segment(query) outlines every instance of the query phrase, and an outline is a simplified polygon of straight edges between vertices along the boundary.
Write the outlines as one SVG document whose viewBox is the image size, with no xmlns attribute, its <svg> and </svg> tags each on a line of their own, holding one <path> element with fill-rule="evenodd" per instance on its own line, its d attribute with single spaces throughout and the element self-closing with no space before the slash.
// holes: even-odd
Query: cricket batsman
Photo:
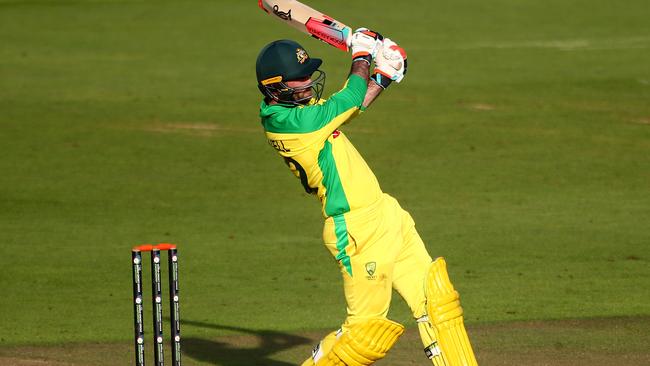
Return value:
<svg viewBox="0 0 650 366">
<path fill-rule="evenodd" d="M 458 293 L 450 282 L 443 257 L 432 260 L 416 229 L 412 218 L 393 197 L 383 192 L 373 172 L 340 128 L 368 108 L 379 95 L 394 82 L 400 83 L 407 71 L 407 56 L 405 51 L 393 41 L 365 28 L 359 28 L 351 36 L 352 66 L 345 86 L 326 100 L 322 98 L 326 74 L 319 70 L 323 60 L 311 57 L 304 48 L 294 41 L 280 40 L 270 43 L 260 51 L 256 64 L 258 86 L 264 97 L 260 107 L 261 122 L 269 143 L 283 159 L 301 183 L 307 193 L 315 195 L 321 202 L 324 219 L 323 239 L 326 246 L 338 263 L 343 280 L 348 315 L 340 329 L 325 336 L 302 365 L 329 366 L 340 365 L 357 366 L 370 365 L 384 357 L 404 331 L 403 326 L 387 318 L 393 288 L 405 299 L 418 326 L 426 355 L 435 366 L 468 366 L 477 365 L 465 328 Z"/>
</svg>

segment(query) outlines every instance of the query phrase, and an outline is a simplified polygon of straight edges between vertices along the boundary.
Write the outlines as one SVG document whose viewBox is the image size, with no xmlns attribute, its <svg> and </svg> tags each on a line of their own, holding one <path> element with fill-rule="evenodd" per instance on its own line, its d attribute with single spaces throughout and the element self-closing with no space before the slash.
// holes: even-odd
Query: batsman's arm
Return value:
<svg viewBox="0 0 650 366">
<path fill-rule="evenodd" d="M 351 36 L 352 63 L 347 81 L 343 89 L 333 95 L 322 104 L 309 108 L 299 109 L 299 112 L 313 114 L 309 119 L 324 121 L 323 126 L 328 125 L 326 131 L 333 130 L 342 124 L 348 121 L 358 114 L 359 109 L 364 109 L 363 103 L 366 98 L 371 64 L 374 56 L 381 42 L 379 39 L 380 35 L 365 28 L 360 28 Z"/>
<path fill-rule="evenodd" d="M 370 74 L 370 68 L 373 58 L 381 44 L 380 39 L 381 35 L 366 28 L 359 28 L 354 33 L 351 38 L 352 63 L 348 79 L 344 88 L 339 92 L 333 95 L 326 104 L 337 104 L 354 106 L 362 108 L 363 103 L 367 90 L 367 86 Z"/>
<path fill-rule="evenodd" d="M 374 101 L 382 92 L 385 89 L 372 80 L 368 80 L 367 89 L 361 109 L 364 110 L 371 105 Z"/>
<path fill-rule="evenodd" d="M 369 80 L 370 70 L 370 65 L 364 60 L 355 60 L 352 64 L 350 72 L 350 76 L 353 75 L 359 76 L 361 78 L 366 81 L 367 86 L 363 100 L 361 104 L 361 110 L 365 110 L 381 93 L 384 89 L 382 86 L 378 85 L 376 81 L 372 80 Z"/>
<path fill-rule="evenodd" d="M 350 72 L 350 75 L 356 75 L 362 78 L 367 81 L 369 77 L 370 69 L 369 71 L 370 66 L 369 63 L 364 60 L 355 60 L 352 64 Z"/>
<path fill-rule="evenodd" d="M 375 80 L 369 79 L 370 73 L 370 67 L 369 63 L 364 60 L 355 60 L 352 64 L 350 75 L 356 75 L 362 78 L 366 81 L 367 85 L 362 103 L 360 109 L 364 110 L 371 105 L 374 100 L 381 94 L 385 87 L 380 86 Z"/>
</svg>

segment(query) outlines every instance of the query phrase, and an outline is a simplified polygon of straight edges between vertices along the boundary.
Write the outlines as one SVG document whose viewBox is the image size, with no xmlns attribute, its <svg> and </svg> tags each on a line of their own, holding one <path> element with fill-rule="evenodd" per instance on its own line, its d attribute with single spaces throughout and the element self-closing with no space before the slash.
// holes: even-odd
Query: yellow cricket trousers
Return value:
<svg viewBox="0 0 650 366">
<path fill-rule="evenodd" d="M 323 234 L 325 245 L 339 263 L 344 285 L 344 292 L 347 304 L 347 318 L 343 326 L 344 331 L 351 324 L 374 317 L 386 317 L 389 309 L 393 287 L 405 300 L 416 319 L 426 314 L 424 284 L 426 274 L 432 260 L 415 228 L 414 222 L 410 214 L 402 208 L 396 200 L 385 193 L 382 198 L 371 206 L 326 219 Z"/>
</svg>

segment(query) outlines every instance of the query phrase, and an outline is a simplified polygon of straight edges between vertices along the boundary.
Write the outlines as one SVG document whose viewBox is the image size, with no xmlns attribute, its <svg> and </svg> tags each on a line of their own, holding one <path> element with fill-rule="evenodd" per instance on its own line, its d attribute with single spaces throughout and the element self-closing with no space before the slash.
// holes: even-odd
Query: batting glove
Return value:
<svg viewBox="0 0 650 366">
<path fill-rule="evenodd" d="M 378 50 L 381 45 L 383 38 L 379 33 L 370 30 L 366 28 L 358 28 L 353 34 L 351 38 L 351 48 L 353 61 L 362 60 L 367 61 L 369 65 L 377 54 Z"/>
<path fill-rule="evenodd" d="M 388 87 L 392 81 L 400 82 L 404 77 L 407 71 L 407 55 L 404 49 L 388 38 L 385 38 L 378 50 L 378 53 L 375 59 L 375 67 L 373 75 L 371 77 L 374 81 L 384 89 Z"/>
</svg>

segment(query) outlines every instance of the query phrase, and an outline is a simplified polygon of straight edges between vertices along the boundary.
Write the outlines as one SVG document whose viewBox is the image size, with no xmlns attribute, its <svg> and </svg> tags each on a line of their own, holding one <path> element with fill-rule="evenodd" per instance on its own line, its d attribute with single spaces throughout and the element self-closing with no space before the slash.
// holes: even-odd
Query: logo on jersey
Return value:
<svg viewBox="0 0 650 366">
<path fill-rule="evenodd" d="M 341 132 L 339 130 L 335 130 L 332 134 L 333 138 L 337 138 L 340 134 Z"/>
<path fill-rule="evenodd" d="M 300 48 L 299 47 L 296 51 L 296 55 L 297 59 L 300 64 L 304 64 L 309 58 L 308 54 L 307 53 L 304 49 Z"/>
<path fill-rule="evenodd" d="M 278 151 L 283 152 L 291 152 L 291 150 L 285 147 L 284 142 L 281 140 L 273 140 L 269 139 L 268 142 L 272 147 Z"/>
<path fill-rule="evenodd" d="M 375 277 L 374 275 L 376 271 L 376 262 L 369 262 L 365 264 L 366 273 L 367 272 L 369 276 L 366 277 L 369 279 L 374 279 Z"/>
</svg>

